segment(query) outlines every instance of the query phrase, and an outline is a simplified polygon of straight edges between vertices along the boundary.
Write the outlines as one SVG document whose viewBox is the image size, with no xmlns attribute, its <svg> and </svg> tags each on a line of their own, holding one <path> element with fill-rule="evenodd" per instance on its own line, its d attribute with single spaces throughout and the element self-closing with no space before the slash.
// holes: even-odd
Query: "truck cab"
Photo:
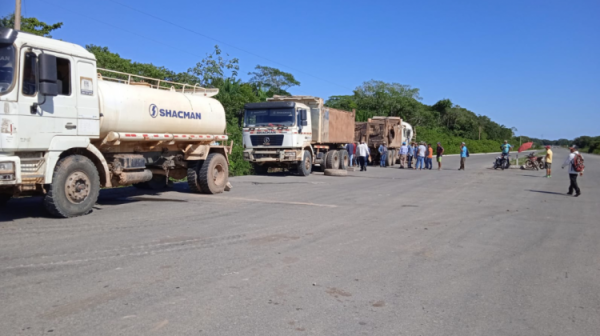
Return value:
<svg viewBox="0 0 600 336">
<path fill-rule="evenodd" d="M 257 171 L 264 171 L 274 164 L 283 165 L 289 168 L 297 166 L 303 159 L 305 149 L 311 151 L 312 133 L 310 107 L 302 103 L 291 101 L 271 101 L 273 102 L 251 103 L 245 105 L 243 136 L 244 154 L 244 159 L 252 163 Z"/>
</svg>

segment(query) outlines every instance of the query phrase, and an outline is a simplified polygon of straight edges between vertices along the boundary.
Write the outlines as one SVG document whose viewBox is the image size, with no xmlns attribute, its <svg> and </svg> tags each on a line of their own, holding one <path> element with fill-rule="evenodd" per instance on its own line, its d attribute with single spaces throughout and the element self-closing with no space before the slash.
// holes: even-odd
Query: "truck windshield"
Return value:
<svg viewBox="0 0 600 336">
<path fill-rule="evenodd" d="M 293 108 L 287 109 L 272 109 L 250 110 L 246 110 L 245 115 L 245 127 L 270 126 L 293 126 L 295 119 L 295 112 Z"/>
<path fill-rule="evenodd" d="M 15 56 L 15 51 L 13 45 L 8 45 L 4 44 L 0 46 L 0 95 L 5 94 L 12 85 L 14 78 Z"/>
</svg>

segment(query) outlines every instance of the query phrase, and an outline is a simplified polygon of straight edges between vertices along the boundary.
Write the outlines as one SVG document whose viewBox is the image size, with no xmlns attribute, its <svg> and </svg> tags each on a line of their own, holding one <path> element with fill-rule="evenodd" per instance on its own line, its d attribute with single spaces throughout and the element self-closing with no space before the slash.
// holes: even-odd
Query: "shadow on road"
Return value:
<svg viewBox="0 0 600 336">
<path fill-rule="evenodd" d="M 550 194 L 562 196 L 570 196 L 565 193 L 552 192 L 548 191 L 534 190 L 525 190 L 528 191 L 533 192 L 546 194 Z"/>
<path fill-rule="evenodd" d="M 546 178 L 546 176 L 544 175 L 522 175 L 520 176 L 531 177 L 542 177 Z"/>
</svg>

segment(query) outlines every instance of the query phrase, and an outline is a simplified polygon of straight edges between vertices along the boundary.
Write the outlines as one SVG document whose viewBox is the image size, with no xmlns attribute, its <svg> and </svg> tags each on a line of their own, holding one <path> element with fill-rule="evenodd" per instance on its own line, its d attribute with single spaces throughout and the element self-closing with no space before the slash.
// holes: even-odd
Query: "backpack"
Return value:
<svg viewBox="0 0 600 336">
<path fill-rule="evenodd" d="M 581 172 L 585 169 L 584 160 L 581 154 L 577 153 L 579 154 L 575 154 L 575 156 L 572 162 L 572 167 L 575 172 Z"/>
<path fill-rule="evenodd" d="M 468 148 L 467 148 L 466 152 L 466 156 L 469 157 L 470 155 Z"/>
</svg>

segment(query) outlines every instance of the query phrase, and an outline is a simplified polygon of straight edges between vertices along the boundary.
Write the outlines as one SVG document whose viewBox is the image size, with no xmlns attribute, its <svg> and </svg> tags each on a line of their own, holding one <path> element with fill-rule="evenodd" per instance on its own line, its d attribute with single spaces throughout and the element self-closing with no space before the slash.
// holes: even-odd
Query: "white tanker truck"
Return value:
<svg viewBox="0 0 600 336">
<path fill-rule="evenodd" d="M 96 68 L 95 56 L 77 45 L 0 27 L 0 207 L 14 196 L 45 195 L 44 204 L 51 214 L 60 217 L 72 217 L 89 213 L 97 200 L 100 188 L 135 184 L 139 187 L 156 189 L 167 186 L 169 176 L 179 180 L 187 176 L 189 186 L 192 191 L 212 194 L 224 191 L 228 182 L 228 158 L 232 144 L 227 145 L 226 124 L 224 108 L 217 100 L 210 98 L 218 93 L 218 89 L 210 89 L 127 74 Z"/>
</svg>

